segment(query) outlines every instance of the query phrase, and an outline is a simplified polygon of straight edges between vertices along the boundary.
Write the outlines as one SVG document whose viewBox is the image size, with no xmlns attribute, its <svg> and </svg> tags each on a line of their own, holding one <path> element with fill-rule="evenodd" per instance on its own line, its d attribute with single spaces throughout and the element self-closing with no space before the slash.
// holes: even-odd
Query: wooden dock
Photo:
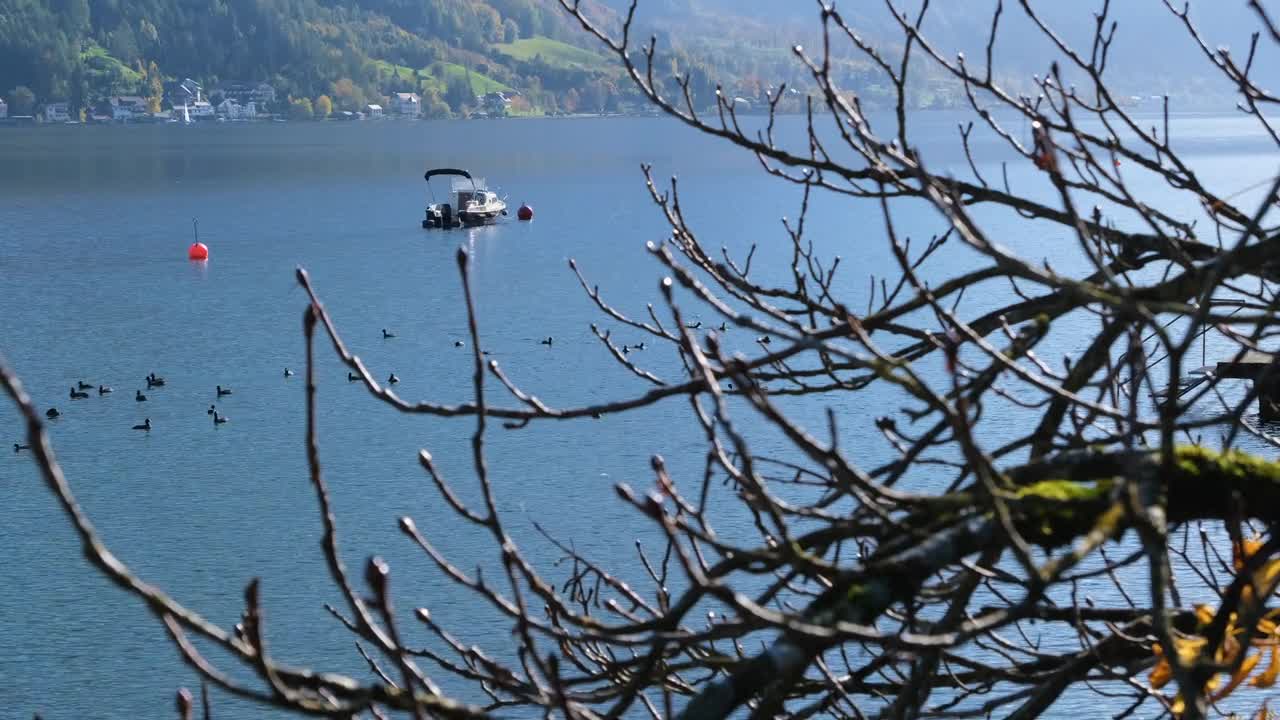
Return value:
<svg viewBox="0 0 1280 720">
<path fill-rule="evenodd" d="M 1261 419 L 1265 421 L 1276 421 L 1280 419 L 1280 354 L 1250 350 L 1238 360 L 1218 362 L 1214 374 L 1219 378 L 1247 379 L 1254 382 L 1257 392 Z"/>
</svg>

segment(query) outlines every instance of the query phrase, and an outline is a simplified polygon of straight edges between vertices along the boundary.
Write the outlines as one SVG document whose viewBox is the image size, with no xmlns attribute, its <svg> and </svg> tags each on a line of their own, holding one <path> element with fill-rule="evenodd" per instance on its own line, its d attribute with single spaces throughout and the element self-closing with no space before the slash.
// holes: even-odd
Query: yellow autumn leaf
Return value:
<svg viewBox="0 0 1280 720">
<path fill-rule="evenodd" d="M 1194 612 L 1200 625 L 1208 625 L 1212 620 L 1216 612 L 1208 604 L 1198 604 L 1194 606 Z"/>
<path fill-rule="evenodd" d="M 1238 638 L 1241 633 L 1240 630 L 1229 628 L 1228 632 L 1223 639 L 1215 658 L 1217 662 L 1224 664 L 1233 664 L 1241 650 L 1241 644 Z"/>
<path fill-rule="evenodd" d="M 1243 682 L 1259 663 L 1261 656 L 1260 654 L 1253 654 L 1246 657 L 1235 672 L 1226 686 L 1212 696 L 1212 700 L 1216 702 L 1228 697 Z"/>
<path fill-rule="evenodd" d="M 1252 679 L 1250 684 L 1255 687 L 1262 688 L 1269 688 L 1275 683 L 1280 672 L 1280 646 L 1272 645 L 1270 653 L 1270 660 L 1267 669 Z"/>
<path fill-rule="evenodd" d="M 1263 546 L 1264 542 L 1261 538 L 1242 539 L 1241 543 L 1232 545 L 1233 568 L 1238 572 L 1243 568 L 1246 559 L 1253 555 Z"/>
<path fill-rule="evenodd" d="M 1152 689 L 1160 689 L 1169 682 L 1172 677 L 1172 669 L 1168 661 L 1162 658 L 1153 668 L 1149 676 L 1149 684 Z"/>
<path fill-rule="evenodd" d="M 1207 639 L 1200 636 L 1174 636 L 1173 641 L 1177 657 L 1180 664 L 1188 666 L 1194 663 L 1198 657 L 1201 651 L 1207 643 Z"/>
<path fill-rule="evenodd" d="M 1264 589 L 1271 586 L 1280 575 L 1280 559 L 1273 559 L 1265 563 L 1254 575 L 1254 584 L 1258 587 Z"/>
</svg>

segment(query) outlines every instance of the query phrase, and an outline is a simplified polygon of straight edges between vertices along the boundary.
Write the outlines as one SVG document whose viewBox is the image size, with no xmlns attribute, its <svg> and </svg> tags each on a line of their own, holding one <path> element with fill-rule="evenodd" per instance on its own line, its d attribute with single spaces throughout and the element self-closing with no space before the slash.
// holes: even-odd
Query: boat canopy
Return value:
<svg viewBox="0 0 1280 720">
<path fill-rule="evenodd" d="M 427 171 L 424 176 L 424 180 L 428 181 L 433 177 L 445 175 L 454 176 L 460 176 L 470 180 L 472 177 L 469 172 L 460 169 L 444 168 L 439 168 Z"/>
</svg>

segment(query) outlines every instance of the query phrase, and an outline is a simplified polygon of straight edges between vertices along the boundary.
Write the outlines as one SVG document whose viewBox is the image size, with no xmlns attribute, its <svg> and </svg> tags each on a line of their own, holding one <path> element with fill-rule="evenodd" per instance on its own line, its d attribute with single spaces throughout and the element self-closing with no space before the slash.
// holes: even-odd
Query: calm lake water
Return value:
<svg viewBox="0 0 1280 720">
<path fill-rule="evenodd" d="M 261 577 L 268 635 L 276 658 L 368 677 L 348 634 L 323 609 L 342 602 L 324 570 L 314 496 L 305 476 L 303 378 L 283 378 L 283 367 L 303 371 L 302 314 L 305 302 L 293 269 L 306 267 L 349 343 L 381 379 L 395 371 L 404 397 L 456 403 L 470 398 L 471 354 L 453 343 L 467 335 L 455 255 L 460 244 L 472 253 L 484 345 L 518 383 L 560 407 L 627 396 L 645 390 L 592 336 L 590 323 L 615 330 L 621 343 L 644 339 L 599 315 L 571 275 L 569 257 L 624 311 L 642 316 L 663 274 L 643 245 L 668 233 L 645 191 L 639 165 L 649 161 L 660 179 L 678 173 L 686 210 L 709 248 L 725 246 L 740 258 L 757 241 L 761 277 L 786 277 L 789 254 L 778 219 L 798 211 L 799 193 L 764 176 L 754 158 L 662 119 L 581 119 L 528 122 L 44 128 L 0 131 L 0 349 L 42 407 L 58 406 L 66 415 L 50 425 L 55 448 L 76 493 L 112 549 L 142 576 L 225 627 L 238 619 L 245 582 Z M 0 706 L 5 717 L 106 718 L 169 717 L 175 688 L 195 682 L 146 608 L 92 571 L 28 455 L 0 451 Z M 467 497 L 476 497 L 468 446 L 473 421 L 401 417 L 351 383 L 324 343 L 319 352 L 322 455 L 349 565 L 379 553 L 392 565 L 397 601 L 414 644 L 429 643 L 407 615 L 420 605 L 464 640 L 501 656 L 509 634 L 474 597 L 443 580 L 395 528 L 406 513 L 462 567 L 491 566 L 497 555 L 490 542 L 450 514 L 415 460 L 426 447 Z M 633 540 L 653 537 L 646 522 L 619 502 L 613 484 L 650 487 L 649 456 L 662 453 L 680 481 L 693 486 L 700 476 L 702 445 L 686 401 L 676 400 L 625 416 L 489 431 L 490 465 L 511 530 L 551 579 L 563 578 L 557 551 L 535 533 L 534 520 L 609 567 L 632 566 Z M 533 204 L 537 220 L 466 231 L 423 231 L 424 167 L 469 167 L 517 205 Z M 843 290 L 854 308 L 866 301 L 867 276 L 892 267 L 876 208 L 819 196 L 808 229 L 825 254 L 844 257 Z M 1265 141 L 1239 119 L 1184 118 L 1177 124 L 1179 140 L 1209 181 L 1230 192 L 1276 172 Z M 869 420 L 896 407 L 900 397 L 878 390 L 837 400 L 849 446 L 864 467 L 889 455 Z M 926 114 L 916 121 L 927 159 L 961 169 L 952 146 L 956 117 Z M 1075 243 L 1056 230 L 1009 236 L 1018 251 L 1072 268 Z M 939 226 L 934 214 L 910 207 L 898 219 L 904 232 L 927 236 Z M 271 716 L 218 693 L 214 705 L 219 719 Z M 114 394 L 70 402 L 66 390 L 79 379 L 114 386 Z M 195 217 L 212 257 L 204 266 L 184 259 Z M 1092 326 L 1055 326 L 1053 348 L 1069 352 Z M 216 429 L 205 412 L 219 383 L 236 391 L 217 405 L 232 421 Z M 13 408 L 0 402 L 3 446 L 23 439 Z M 679 368 L 670 354 L 646 351 L 642 363 L 666 378 Z M 1017 415 L 989 417 L 984 431 L 996 439 L 1017 427 Z M 1003 299 L 999 290 L 962 306 L 973 313 Z M 729 346 L 751 353 L 752 339 L 743 331 L 728 335 Z M 147 392 L 143 379 L 152 370 L 169 385 Z M 792 406 L 804 420 L 818 420 L 818 406 Z M 1167 189 L 1144 187 L 1152 202 L 1170 201 Z M 761 431 L 758 449 L 776 449 L 779 439 Z M 146 416 L 155 427 L 149 435 L 129 429 Z M 730 516 L 725 533 L 748 533 Z M 515 403 L 491 386 L 492 402 Z M 949 248 L 951 264 L 971 258 Z M 718 325 L 704 309 L 690 314 Z M 1015 167 L 1013 181 L 1034 179 Z"/>
</svg>

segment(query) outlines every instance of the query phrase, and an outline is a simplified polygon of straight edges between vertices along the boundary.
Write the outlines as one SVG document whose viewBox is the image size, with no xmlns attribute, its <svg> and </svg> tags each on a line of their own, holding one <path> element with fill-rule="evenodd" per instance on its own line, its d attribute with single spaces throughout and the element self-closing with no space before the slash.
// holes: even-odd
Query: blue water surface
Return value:
<svg viewBox="0 0 1280 720">
<path fill-rule="evenodd" d="M 785 282 L 792 257 L 779 218 L 798 213 L 800 191 L 765 175 L 755 157 L 665 119 L 575 119 L 542 121 L 35 128 L 0 132 L 0 348 L 41 408 L 56 406 L 65 414 L 49 426 L 58 459 L 83 507 L 111 549 L 140 576 L 226 628 L 240 617 L 245 583 L 259 577 L 270 649 L 283 661 L 371 678 L 347 631 L 325 611 L 325 602 L 346 609 L 322 562 L 320 521 L 305 465 L 302 318 L 306 303 L 294 270 L 305 266 L 348 344 L 381 380 L 394 371 L 401 397 L 453 404 L 472 399 L 473 362 L 456 256 L 460 246 L 470 254 L 483 347 L 520 386 L 558 408 L 641 394 L 648 385 L 618 365 L 590 331 L 593 322 L 625 344 L 649 339 L 600 314 L 574 278 L 569 259 L 623 311 L 645 319 L 648 302 L 669 323 L 658 288 L 665 271 L 644 248 L 671 233 L 645 188 L 640 166 L 650 162 L 660 183 L 678 174 L 681 205 L 706 247 L 742 258 L 755 243 L 757 276 Z M 86 562 L 71 528 L 26 452 L 0 456 L 0 716 L 58 719 L 168 717 L 175 688 L 199 684 L 143 603 L 112 585 Z M 406 514 L 462 569 L 497 568 L 493 540 L 449 511 L 415 458 L 427 448 L 467 501 L 480 500 L 469 448 L 475 420 L 403 416 L 370 396 L 319 342 L 319 438 L 345 559 L 356 578 L 370 554 L 387 558 L 402 625 L 415 646 L 434 642 L 408 611 L 421 605 L 462 640 L 500 657 L 513 646 L 509 628 L 475 595 L 446 580 L 396 528 Z M 492 480 L 508 529 L 551 580 L 564 579 L 559 552 L 536 532 L 534 522 L 640 586 L 634 541 L 654 542 L 651 524 L 619 500 L 613 486 L 653 487 L 650 456 L 664 455 L 677 482 L 697 488 L 706 447 L 686 400 L 673 399 L 623 416 L 540 422 L 513 431 L 491 421 L 486 443 Z M 893 273 L 879 206 L 819 194 L 807 230 L 825 257 L 842 256 L 840 287 L 851 308 L 865 305 L 869 277 Z M 420 230 L 429 166 L 462 166 L 482 175 L 515 206 L 528 201 L 537 211 L 534 222 L 446 232 Z M 1235 118 L 1179 120 L 1186 148 L 1208 180 L 1230 190 L 1275 172 L 1262 139 Z M 836 399 L 846 451 L 865 468 L 891 455 L 870 421 L 906 403 L 891 390 L 875 388 Z M 1022 254 L 1080 267 L 1075 241 L 1062 231 L 992 216 L 991 228 L 1033 228 L 1000 237 Z M 927 114 L 914 121 L 926 159 L 964 173 L 954 116 Z M 926 207 L 903 205 L 895 221 L 920 243 L 943 227 Z M 1069 353 L 1097 329 L 1087 318 L 1056 326 L 1048 350 Z M 669 352 L 650 349 L 631 356 L 665 379 L 679 379 L 681 368 Z M 216 718 L 267 717 L 270 712 L 215 692 Z M 992 445 L 1024 427 L 1017 416 L 992 413 L 982 427 Z M 25 442 L 17 412 L 0 402 L 0 442 Z M 766 452 L 784 444 L 741 407 L 743 426 Z M 82 379 L 115 387 L 114 394 L 71 402 L 67 388 Z M 185 260 L 194 217 L 212 258 L 202 265 Z M 1190 214 L 1198 211 L 1167 189 L 1150 183 L 1143 191 Z M 976 260 L 967 250 L 948 248 L 940 276 Z M 997 178 L 1006 152 L 981 144 L 983 168 Z M 755 352 L 753 334 L 731 330 L 724 341 L 732 351 Z M 1005 287 L 961 306 L 974 313 L 1012 296 Z M 821 403 L 788 403 L 805 422 L 822 423 Z M 680 295 L 690 317 L 717 326 L 721 319 Z M 750 538 L 750 523 L 729 513 L 724 533 Z M 483 696 L 437 672 L 444 687 L 478 702 Z M 490 377 L 489 402 L 518 406 Z M 214 401 L 231 422 L 216 428 L 205 411 Z M 166 387 L 148 390 L 142 379 L 151 371 L 168 378 Z M 1014 180 L 1036 183 L 1035 172 L 1013 167 Z M 786 119 L 783 134 L 798 138 L 799 119 Z M 149 434 L 129 429 L 146 418 L 155 426 Z M 216 384 L 232 387 L 234 395 L 215 398 Z"/>
</svg>

